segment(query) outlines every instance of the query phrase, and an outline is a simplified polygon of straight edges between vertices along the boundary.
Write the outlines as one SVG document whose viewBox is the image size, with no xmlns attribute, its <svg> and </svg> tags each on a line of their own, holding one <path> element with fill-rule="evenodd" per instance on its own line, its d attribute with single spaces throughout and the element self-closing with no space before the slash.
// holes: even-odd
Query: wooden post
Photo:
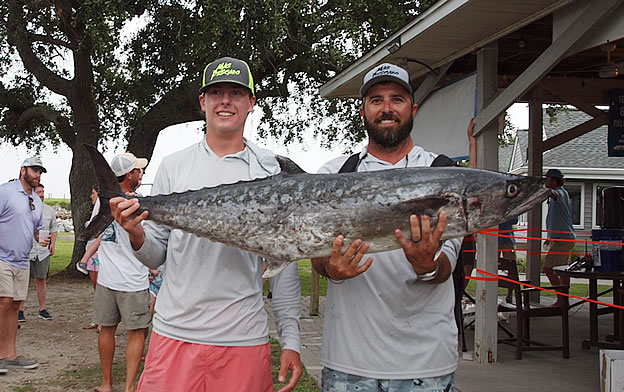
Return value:
<svg viewBox="0 0 624 392">
<path fill-rule="evenodd" d="M 494 281 L 477 281 L 475 324 L 475 356 L 478 363 L 492 363 L 497 361 L 497 305 L 498 283 Z M 496 42 L 478 51 L 477 56 L 477 108 L 479 113 L 493 101 L 497 94 L 497 84 L 498 50 Z M 477 168 L 498 170 L 498 124 L 490 122 L 477 137 Z M 494 274 L 497 272 L 498 250 L 497 236 L 478 235 L 477 242 L 477 268 Z"/>
<path fill-rule="evenodd" d="M 542 91 L 539 87 L 532 90 L 530 95 L 529 108 L 528 156 L 528 175 L 541 177 L 543 168 L 543 145 L 542 141 L 543 123 L 542 96 Z M 541 262 L 541 241 L 533 240 L 527 240 L 527 278 L 534 285 L 540 286 Z M 527 236 L 532 237 L 541 237 L 542 217 L 542 205 L 538 205 L 528 212 L 527 227 L 535 230 L 527 232 Z M 531 293 L 532 301 L 539 301 L 539 292 Z"/>
<path fill-rule="evenodd" d="M 310 306 L 310 316 L 319 316 L 319 305 L 320 287 L 319 283 L 320 279 L 320 276 L 313 267 L 312 269 L 311 278 L 311 283 Z"/>
</svg>

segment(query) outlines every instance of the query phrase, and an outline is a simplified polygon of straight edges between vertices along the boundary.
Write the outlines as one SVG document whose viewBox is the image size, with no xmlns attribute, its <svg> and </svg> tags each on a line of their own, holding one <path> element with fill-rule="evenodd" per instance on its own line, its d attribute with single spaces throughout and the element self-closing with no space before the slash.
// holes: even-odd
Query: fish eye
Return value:
<svg viewBox="0 0 624 392">
<path fill-rule="evenodd" d="M 513 197 L 517 195 L 519 190 L 518 186 L 515 184 L 508 184 L 507 186 L 506 195 L 509 197 Z"/>
</svg>

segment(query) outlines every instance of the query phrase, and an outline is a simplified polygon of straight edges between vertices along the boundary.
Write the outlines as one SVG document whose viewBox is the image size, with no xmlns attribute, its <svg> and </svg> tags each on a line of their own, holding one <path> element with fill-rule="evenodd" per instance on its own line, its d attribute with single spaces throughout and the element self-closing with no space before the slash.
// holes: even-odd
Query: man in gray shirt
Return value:
<svg viewBox="0 0 624 392">
<path fill-rule="evenodd" d="M 558 169 L 549 169 L 546 174 L 546 187 L 551 188 L 551 194 L 548 200 L 548 211 L 546 220 L 547 238 L 545 244 L 548 249 L 548 253 L 545 257 L 543 269 L 549 280 L 552 285 L 569 285 L 569 278 L 565 277 L 560 277 L 554 274 L 553 267 L 568 264 L 571 257 L 571 252 L 575 245 L 574 239 L 576 238 L 573 227 L 571 201 L 568 193 L 563 186 L 563 173 Z M 559 296 L 556 303 L 559 304 Z"/>
<path fill-rule="evenodd" d="M 46 310 L 46 280 L 49 272 L 50 262 L 50 257 L 54 255 L 56 242 L 58 233 L 58 226 L 55 212 L 53 208 L 47 204 L 43 203 L 43 221 L 44 225 L 42 229 L 46 231 L 49 236 L 49 244 L 46 246 L 41 245 L 40 241 L 35 241 L 30 253 L 30 275 L 35 278 L 35 282 L 38 302 L 39 306 L 39 318 L 46 320 L 52 320 L 52 315 Z M 34 191 L 42 202 L 45 200 L 45 193 L 43 184 L 40 183 L 35 187 Z M 18 317 L 20 322 L 25 321 L 24 312 L 24 304 L 22 303 Z M 44 238 L 39 239 L 44 241 Z"/>
<path fill-rule="evenodd" d="M 437 227 L 431 231 L 429 216 L 410 216 L 412 241 L 405 238 L 410 234 L 395 230 L 396 238 L 402 249 L 366 255 L 368 244 L 356 239 L 342 254 L 343 236 L 336 237 L 331 258 L 312 259 L 314 268 L 321 274 L 330 278 L 325 308 L 321 362 L 324 366 L 322 374 L 322 391 L 355 390 L 366 392 L 389 391 L 448 391 L 453 389 L 458 357 L 457 346 L 457 329 L 453 313 L 455 298 L 452 280 L 448 279 L 455 266 L 462 239 L 446 240 L 438 256 L 439 240 L 445 228 L 446 216 L 441 213 Z M 357 157 L 356 172 L 431 165 L 437 155 L 413 144 L 410 134 L 417 107 L 413 102 L 408 73 L 403 69 L 391 64 L 381 64 L 366 74 L 360 92 L 362 99 L 360 112 L 369 137 L 368 144 Z M 320 169 L 321 173 L 338 172 L 347 160 L 345 156 L 330 161 Z"/>
</svg>

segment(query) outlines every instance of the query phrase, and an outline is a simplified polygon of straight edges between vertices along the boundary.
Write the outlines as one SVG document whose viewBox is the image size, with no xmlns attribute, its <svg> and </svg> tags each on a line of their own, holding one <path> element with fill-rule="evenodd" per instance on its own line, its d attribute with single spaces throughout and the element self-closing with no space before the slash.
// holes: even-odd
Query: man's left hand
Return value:
<svg viewBox="0 0 624 392">
<path fill-rule="evenodd" d="M 54 244 L 50 244 L 49 253 L 50 251 L 50 256 L 53 256 L 55 252 L 55 246 Z"/>
<path fill-rule="evenodd" d="M 294 390 L 295 387 L 303 371 L 300 356 L 296 351 L 287 349 L 281 351 L 280 364 L 280 369 L 278 377 L 278 381 L 281 383 L 285 383 L 288 372 L 291 371 L 291 377 L 288 383 L 281 388 L 278 392 L 286 392 Z"/>
<path fill-rule="evenodd" d="M 431 218 L 425 215 L 420 216 L 414 215 L 410 215 L 410 225 L 412 240 L 406 239 L 400 229 L 395 230 L 395 235 L 408 260 L 413 267 L 416 273 L 420 275 L 434 271 L 436 267 L 435 255 L 439 248 L 440 240 L 446 226 L 447 215 L 444 211 L 439 214 L 437 227 L 431 232 L 430 222 Z"/>
</svg>

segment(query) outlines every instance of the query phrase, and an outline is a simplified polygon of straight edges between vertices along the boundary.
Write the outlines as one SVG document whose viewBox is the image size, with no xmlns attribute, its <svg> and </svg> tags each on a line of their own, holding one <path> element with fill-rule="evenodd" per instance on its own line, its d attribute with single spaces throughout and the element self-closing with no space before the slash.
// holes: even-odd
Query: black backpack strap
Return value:
<svg viewBox="0 0 624 392">
<path fill-rule="evenodd" d="M 447 156 L 443 154 L 439 154 L 434 160 L 429 167 L 455 166 L 456 166 L 456 163 L 451 159 Z"/>
<path fill-rule="evenodd" d="M 355 172 L 359 163 L 359 153 L 355 153 L 348 158 L 338 172 L 339 173 Z"/>
</svg>

